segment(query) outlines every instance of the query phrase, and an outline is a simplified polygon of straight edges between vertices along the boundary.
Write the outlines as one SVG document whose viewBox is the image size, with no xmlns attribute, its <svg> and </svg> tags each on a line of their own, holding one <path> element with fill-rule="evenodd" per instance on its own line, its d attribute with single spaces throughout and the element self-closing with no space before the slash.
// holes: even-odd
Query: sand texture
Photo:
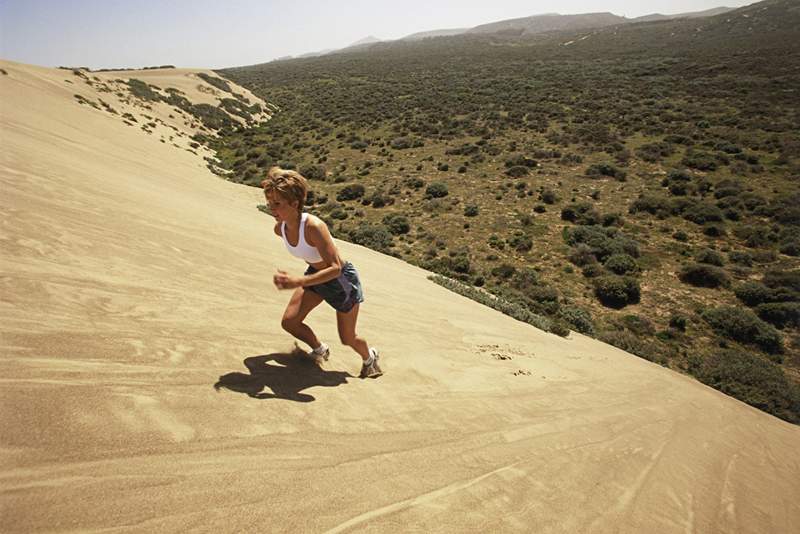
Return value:
<svg viewBox="0 0 800 534">
<path fill-rule="evenodd" d="M 366 292 L 358 331 L 382 352 L 386 375 L 376 380 L 358 380 L 359 357 L 339 344 L 333 310 L 320 306 L 308 320 L 332 349 L 331 359 L 321 366 L 292 351 L 293 341 L 279 326 L 289 295 L 274 288 L 270 279 L 278 267 L 299 274 L 303 267 L 272 233 L 272 220 L 255 208 L 264 201 L 260 190 L 230 183 L 210 173 L 200 151 L 186 150 L 191 127 L 177 115 L 169 129 L 176 142 L 125 124 L 118 115 L 76 102 L 75 93 L 124 109 L 123 103 L 65 71 L 2 61 L 0 79 L 0 425 L 0 513 L 3 532 L 124 531 L 147 532 L 450 532 L 791 533 L 800 526 L 800 429 L 659 366 L 576 333 L 563 340 L 479 305 L 428 281 L 424 271 L 361 247 L 339 241 L 341 254 L 358 267 Z M 188 98 L 204 98 L 190 70 L 161 71 L 158 86 L 182 87 Z M 103 73 L 101 80 L 113 80 L 124 73 Z"/>
</svg>

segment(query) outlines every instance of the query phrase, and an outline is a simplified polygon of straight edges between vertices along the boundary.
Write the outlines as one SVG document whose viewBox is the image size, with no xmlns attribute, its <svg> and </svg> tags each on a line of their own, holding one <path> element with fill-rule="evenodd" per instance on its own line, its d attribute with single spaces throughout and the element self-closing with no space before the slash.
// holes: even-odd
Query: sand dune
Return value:
<svg viewBox="0 0 800 534">
<path fill-rule="evenodd" d="M 77 102 L 74 95 L 113 99 L 64 71 L 0 61 L 0 167 L 0 272 L 0 424 L 0 513 L 4 532 L 115 530 L 131 531 L 296 532 L 390 531 L 655 532 L 794 532 L 800 521 L 800 430 L 685 377 L 578 334 L 563 340 L 478 305 L 428 281 L 424 271 L 355 245 L 339 243 L 344 256 L 358 265 L 366 290 L 359 331 L 384 354 L 386 375 L 377 380 L 358 380 L 359 357 L 338 343 L 333 312 L 321 307 L 309 320 L 333 349 L 331 359 L 320 368 L 292 351 L 293 343 L 278 322 L 289 295 L 271 286 L 274 269 L 301 270 L 270 231 L 272 222 L 255 208 L 263 200 L 259 190 L 225 182 L 207 170 L 202 153 L 192 153 L 174 129 L 176 144 L 123 123 L 119 116 Z M 192 72 L 175 70 L 159 86 L 197 87 Z M 170 124 L 187 136 L 192 127 L 175 118 Z M 124 73 L 104 73 L 100 78 L 112 80 Z"/>
</svg>

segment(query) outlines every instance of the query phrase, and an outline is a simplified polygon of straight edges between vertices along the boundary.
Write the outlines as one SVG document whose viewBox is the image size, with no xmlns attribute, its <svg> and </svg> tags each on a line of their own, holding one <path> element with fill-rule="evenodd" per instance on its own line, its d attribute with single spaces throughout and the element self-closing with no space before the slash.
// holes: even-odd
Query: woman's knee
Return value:
<svg viewBox="0 0 800 534">
<path fill-rule="evenodd" d="M 342 344 L 348 346 L 352 346 L 355 342 L 358 336 L 353 332 L 340 332 L 339 334 L 340 340 Z"/>
<path fill-rule="evenodd" d="M 288 332 L 292 332 L 292 331 L 296 330 L 302 321 L 298 319 L 300 318 L 289 316 L 284 316 L 281 321 L 281 325 L 284 330 Z"/>
</svg>

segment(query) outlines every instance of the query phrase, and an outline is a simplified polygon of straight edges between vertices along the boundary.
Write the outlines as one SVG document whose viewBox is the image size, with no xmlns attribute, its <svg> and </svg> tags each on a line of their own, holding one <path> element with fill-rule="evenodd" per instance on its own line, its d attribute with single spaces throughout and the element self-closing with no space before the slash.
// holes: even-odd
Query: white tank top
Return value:
<svg viewBox="0 0 800 534">
<path fill-rule="evenodd" d="M 309 263 L 320 263 L 322 259 L 317 249 L 306 242 L 304 234 L 308 215 L 307 213 L 301 213 L 301 219 L 297 246 L 292 246 L 289 242 L 286 235 L 286 223 L 281 223 L 281 231 L 284 243 L 290 254 L 301 259 Z"/>
</svg>

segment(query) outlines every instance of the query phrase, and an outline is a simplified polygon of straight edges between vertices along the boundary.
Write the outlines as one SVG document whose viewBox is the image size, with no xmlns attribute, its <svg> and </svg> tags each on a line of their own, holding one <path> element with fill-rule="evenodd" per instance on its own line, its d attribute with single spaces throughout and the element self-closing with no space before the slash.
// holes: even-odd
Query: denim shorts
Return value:
<svg viewBox="0 0 800 534">
<path fill-rule="evenodd" d="M 355 305 L 364 301 L 363 292 L 357 271 L 353 265 L 349 262 L 345 262 L 343 266 L 340 274 L 337 278 L 321 284 L 310 286 L 305 288 L 318 294 L 331 306 L 338 311 L 345 313 L 349 312 Z M 310 264 L 304 274 L 308 275 L 316 273 L 318 271 Z"/>
</svg>

